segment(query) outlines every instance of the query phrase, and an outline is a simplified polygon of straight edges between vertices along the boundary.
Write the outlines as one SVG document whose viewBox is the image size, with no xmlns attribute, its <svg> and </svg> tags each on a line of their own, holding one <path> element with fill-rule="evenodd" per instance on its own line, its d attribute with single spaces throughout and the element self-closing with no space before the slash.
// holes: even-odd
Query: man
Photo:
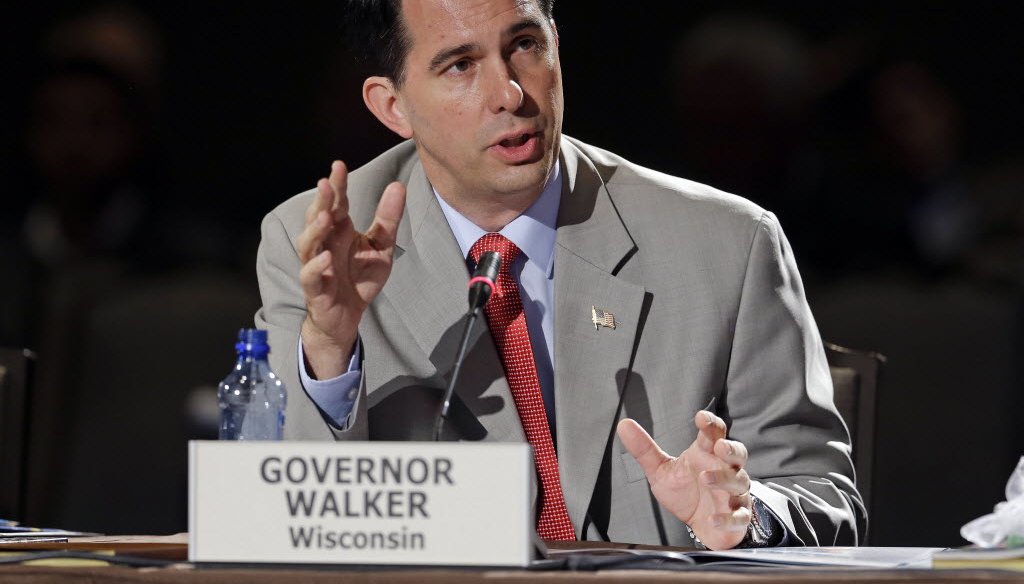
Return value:
<svg viewBox="0 0 1024 584">
<path fill-rule="evenodd" d="M 352 24 L 380 72 L 363 83 L 364 102 L 383 124 L 408 140 L 350 175 L 339 161 L 313 190 L 286 202 L 265 218 L 258 267 L 264 303 L 256 323 L 270 331 L 276 369 L 292 389 L 285 433 L 298 439 L 427 439 L 453 364 L 465 306 L 466 273 L 486 250 L 502 251 L 504 266 L 486 313 L 489 328 L 476 334 L 461 374 L 452 431 L 457 439 L 530 441 L 538 469 L 538 533 L 549 539 L 592 539 L 730 548 L 739 545 L 856 544 L 865 516 L 852 477 L 848 435 L 832 404 L 827 365 L 788 244 L 772 215 L 741 199 L 642 168 L 561 134 L 562 90 L 552 0 L 365 0 L 350 3 Z"/>
</svg>

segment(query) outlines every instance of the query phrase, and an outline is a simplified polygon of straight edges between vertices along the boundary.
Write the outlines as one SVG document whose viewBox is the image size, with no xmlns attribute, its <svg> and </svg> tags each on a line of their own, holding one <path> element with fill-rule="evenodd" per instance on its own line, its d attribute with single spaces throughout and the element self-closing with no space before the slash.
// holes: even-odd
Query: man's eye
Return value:
<svg viewBox="0 0 1024 584">
<path fill-rule="evenodd" d="M 528 51 L 532 50 L 538 47 L 539 45 L 538 41 L 532 37 L 523 37 L 516 40 L 515 46 L 517 50 Z"/>
<path fill-rule="evenodd" d="M 457 73 L 462 73 L 468 71 L 472 63 L 467 59 L 462 59 L 455 62 L 449 66 L 449 71 Z"/>
</svg>

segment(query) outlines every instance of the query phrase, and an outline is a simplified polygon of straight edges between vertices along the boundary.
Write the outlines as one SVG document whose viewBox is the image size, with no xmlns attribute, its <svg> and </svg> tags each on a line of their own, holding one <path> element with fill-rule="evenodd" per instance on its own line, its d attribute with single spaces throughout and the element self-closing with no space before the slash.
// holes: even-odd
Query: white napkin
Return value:
<svg viewBox="0 0 1024 584">
<path fill-rule="evenodd" d="M 1022 456 L 1006 485 L 1006 501 L 998 503 L 994 508 L 994 512 L 970 521 L 961 528 L 962 537 L 980 547 L 994 547 L 1004 545 L 1009 547 L 1024 546 L 1024 456 Z"/>
</svg>

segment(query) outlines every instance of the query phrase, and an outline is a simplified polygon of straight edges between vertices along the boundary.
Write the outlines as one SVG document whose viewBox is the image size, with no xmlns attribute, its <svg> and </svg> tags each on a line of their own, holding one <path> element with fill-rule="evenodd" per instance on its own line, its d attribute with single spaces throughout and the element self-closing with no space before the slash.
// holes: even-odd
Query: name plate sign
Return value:
<svg viewBox="0 0 1024 584">
<path fill-rule="evenodd" d="M 325 442 L 260 442 L 190 441 L 189 558 L 192 562 L 505 566 L 527 566 L 531 560 L 533 531 L 530 493 L 533 468 L 529 445 L 509 443 Z"/>
</svg>

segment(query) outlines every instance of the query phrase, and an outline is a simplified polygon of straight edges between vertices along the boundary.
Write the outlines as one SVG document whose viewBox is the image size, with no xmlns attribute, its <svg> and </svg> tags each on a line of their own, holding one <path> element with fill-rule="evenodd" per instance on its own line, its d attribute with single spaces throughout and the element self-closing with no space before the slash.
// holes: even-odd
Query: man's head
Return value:
<svg viewBox="0 0 1024 584">
<path fill-rule="evenodd" d="M 351 47 L 371 67 L 373 74 L 389 78 L 398 86 L 402 86 L 405 61 L 410 45 L 408 34 L 402 19 L 402 0 L 348 0 L 346 12 L 346 26 Z M 547 20 L 552 18 L 554 0 L 537 0 L 538 7 Z"/>
<path fill-rule="evenodd" d="M 551 15 L 553 0 L 355 0 L 350 3 L 349 27 L 379 74 L 364 81 L 364 102 L 380 121 L 401 136 L 414 139 L 428 177 L 441 194 L 458 208 L 468 201 L 485 201 L 492 206 L 512 208 L 538 195 L 557 155 L 562 121 L 562 90 L 557 48 L 557 33 Z"/>
</svg>

